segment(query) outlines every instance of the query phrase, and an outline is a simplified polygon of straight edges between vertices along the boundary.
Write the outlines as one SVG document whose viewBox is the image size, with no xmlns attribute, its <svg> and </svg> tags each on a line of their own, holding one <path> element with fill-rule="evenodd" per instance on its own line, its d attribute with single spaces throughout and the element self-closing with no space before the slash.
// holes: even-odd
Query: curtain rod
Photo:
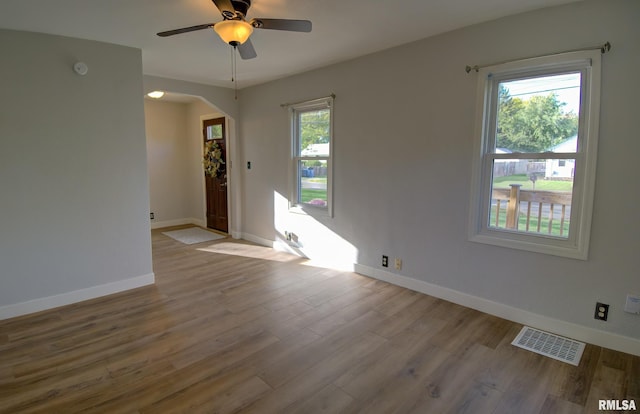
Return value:
<svg viewBox="0 0 640 414">
<path fill-rule="evenodd" d="M 605 44 L 588 48 L 576 49 L 559 52 L 546 55 L 542 55 L 530 57 L 530 58 L 534 58 L 548 56 L 556 55 L 566 53 L 583 51 L 596 50 L 600 50 L 601 53 L 604 54 L 611 50 L 611 44 L 607 41 Z M 479 72 L 480 69 L 485 67 L 503 64 L 515 61 L 516 60 L 511 60 L 495 63 L 490 65 L 480 66 L 479 65 L 471 66 L 467 65 L 465 68 L 465 72 L 469 73 L 472 71 Z M 526 57 L 521 59 L 527 59 Z"/>
<path fill-rule="evenodd" d="M 300 104 L 323 100 L 330 98 L 335 99 L 336 95 L 332 92 L 329 96 L 308 100 L 298 102 L 290 103 L 286 103 L 280 104 L 281 109 L 282 108 L 288 108 L 288 107 Z"/>
</svg>

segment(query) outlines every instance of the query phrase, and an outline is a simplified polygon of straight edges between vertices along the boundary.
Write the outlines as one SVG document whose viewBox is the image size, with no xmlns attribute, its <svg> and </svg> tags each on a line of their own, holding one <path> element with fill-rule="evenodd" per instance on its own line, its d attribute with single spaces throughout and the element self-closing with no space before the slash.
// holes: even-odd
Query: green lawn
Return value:
<svg viewBox="0 0 640 414">
<path fill-rule="evenodd" d="M 326 187 L 327 181 L 327 177 L 301 177 L 301 203 L 307 203 L 312 200 L 315 199 L 327 200 L 327 192 Z M 305 188 L 305 184 L 324 184 L 325 189 L 317 188 Z M 311 187 L 319 187 L 316 185 L 311 185 Z"/>
<path fill-rule="evenodd" d="M 509 188 L 510 184 L 520 184 L 523 190 L 533 190 L 533 184 L 526 174 L 517 174 L 509 176 L 495 178 L 493 182 L 493 188 Z M 571 192 L 573 183 L 572 181 L 566 181 L 544 180 L 543 178 L 539 178 L 535 184 L 535 189 L 541 191 L 564 191 Z"/>
<path fill-rule="evenodd" d="M 318 199 L 327 200 L 327 191 L 323 189 L 309 189 L 301 188 L 301 203 L 307 203 L 314 199 Z"/>
<path fill-rule="evenodd" d="M 327 182 L 327 177 L 314 177 L 312 178 L 305 177 L 301 178 L 301 180 L 304 184 L 304 182 L 317 183 L 322 183 L 326 184 Z"/>
</svg>

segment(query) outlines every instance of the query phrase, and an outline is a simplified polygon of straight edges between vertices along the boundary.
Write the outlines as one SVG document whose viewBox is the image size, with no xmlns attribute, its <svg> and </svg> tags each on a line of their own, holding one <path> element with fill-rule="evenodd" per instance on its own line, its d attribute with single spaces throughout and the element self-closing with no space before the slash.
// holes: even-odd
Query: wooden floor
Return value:
<svg viewBox="0 0 640 414">
<path fill-rule="evenodd" d="M 153 230 L 152 234 L 156 285 L 11 320 L 0 321 L 0 413 L 236 413 L 569 413 L 598 412 L 598 399 L 632 399 L 640 406 L 640 358 L 589 345 L 578 368 L 509 345 L 522 326 L 363 276 L 304 265 L 300 259 L 262 247 L 228 239 L 186 246 Z"/>
</svg>

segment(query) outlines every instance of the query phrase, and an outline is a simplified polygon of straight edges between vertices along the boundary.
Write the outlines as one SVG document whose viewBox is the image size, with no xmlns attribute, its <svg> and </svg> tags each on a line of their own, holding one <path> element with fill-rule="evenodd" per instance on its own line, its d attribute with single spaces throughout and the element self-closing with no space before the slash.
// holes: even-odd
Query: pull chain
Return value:
<svg viewBox="0 0 640 414">
<path fill-rule="evenodd" d="M 234 56 L 235 46 L 231 46 L 233 47 L 230 50 L 230 55 L 231 73 L 231 80 L 233 84 L 235 76 L 234 67 Z"/>
<path fill-rule="evenodd" d="M 238 99 L 238 95 L 237 93 L 238 89 L 237 72 L 237 56 L 236 49 L 234 46 L 233 62 L 234 70 L 233 68 L 234 73 L 233 78 L 234 76 L 234 95 L 236 101 Z"/>
<path fill-rule="evenodd" d="M 232 75 L 232 79 L 231 79 L 234 85 L 234 95 L 236 101 L 238 99 L 237 92 L 237 70 L 236 53 L 237 47 L 233 46 L 231 50 L 232 55 L 231 57 Z"/>
</svg>

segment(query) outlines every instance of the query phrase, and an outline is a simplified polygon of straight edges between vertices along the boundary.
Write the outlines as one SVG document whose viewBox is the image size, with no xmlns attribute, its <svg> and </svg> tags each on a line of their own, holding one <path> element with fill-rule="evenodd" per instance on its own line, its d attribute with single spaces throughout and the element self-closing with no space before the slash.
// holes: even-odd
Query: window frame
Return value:
<svg viewBox="0 0 640 414">
<path fill-rule="evenodd" d="M 289 207 L 292 212 L 305 213 L 317 215 L 326 215 L 333 218 L 333 172 L 334 136 L 333 120 L 334 118 L 334 100 L 332 96 L 329 97 L 316 99 L 290 105 L 291 144 L 291 158 L 292 162 L 291 169 L 291 185 Z M 299 115 L 306 112 L 317 111 L 315 110 L 329 109 L 329 156 L 302 156 L 301 151 L 299 131 Z M 300 162 L 308 160 L 327 161 L 327 203 L 326 207 L 322 207 L 300 202 L 301 192 L 301 180 L 302 176 L 300 168 L 298 166 Z"/>
<path fill-rule="evenodd" d="M 594 197 L 600 103 L 601 53 L 596 50 L 573 52 L 510 62 L 482 68 L 478 72 L 476 115 L 469 221 L 469 241 L 583 260 L 587 260 Z M 549 152 L 497 154 L 495 148 L 498 101 L 497 96 L 500 82 L 532 77 L 557 75 L 571 72 L 581 72 L 581 93 L 577 153 L 553 153 Z M 494 160 L 499 159 L 575 159 L 575 166 L 569 232 L 569 238 L 564 238 L 489 227 L 489 214 Z"/>
</svg>

